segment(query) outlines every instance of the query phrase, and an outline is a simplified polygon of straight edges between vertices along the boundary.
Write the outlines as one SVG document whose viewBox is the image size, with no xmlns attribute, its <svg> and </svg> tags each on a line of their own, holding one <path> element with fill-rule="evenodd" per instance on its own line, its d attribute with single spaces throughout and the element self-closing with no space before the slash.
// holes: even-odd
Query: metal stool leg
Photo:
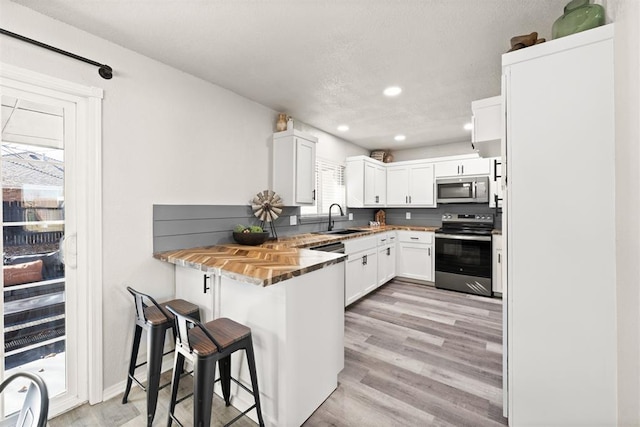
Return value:
<svg viewBox="0 0 640 427">
<path fill-rule="evenodd" d="M 226 407 L 230 406 L 231 372 L 231 355 L 219 359 L 218 363 L 220 374 L 220 380 L 224 399 Z"/>
<path fill-rule="evenodd" d="M 197 357 L 194 364 L 194 394 L 193 399 L 194 427 L 209 427 L 211 418 L 216 359 L 212 357 L 202 359 Z"/>
<path fill-rule="evenodd" d="M 255 360 L 253 347 L 251 335 L 245 339 L 247 339 L 247 343 L 245 349 L 251 379 L 252 387 L 259 425 L 260 427 L 264 427 L 264 421 L 262 415 L 260 400 L 260 395 L 259 391 Z"/>
<path fill-rule="evenodd" d="M 126 387 L 122 401 L 123 404 L 127 403 L 128 396 L 132 385 L 132 379 L 135 373 L 136 362 L 138 354 L 142 331 L 142 329 L 139 325 L 135 325 L 134 330 L 134 335 L 132 347 L 130 363 L 129 367 Z"/>
<path fill-rule="evenodd" d="M 159 390 L 163 352 L 166 331 L 167 329 L 165 325 L 160 326 L 153 326 L 149 327 L 147 335 L 148 339 L 147 354 L 148 359 L 147 368 L 147 374 L 148 380 L 146 389 L 147 393 L 147 426 L 151 427 L 156 409 Z"/>
<path fill-rule="evenodd" d="M 185 357 L 180 352 L 176 351 L 174 361 L 174 366 L 172 380 L 171 391 L 171 395 L 169 408 L 168 427 L 172 426 L 172 416 L 174 412 L 177 401 L 177 395 L 179 387 L 180 378 L 184 368 Z"/>
</svg>

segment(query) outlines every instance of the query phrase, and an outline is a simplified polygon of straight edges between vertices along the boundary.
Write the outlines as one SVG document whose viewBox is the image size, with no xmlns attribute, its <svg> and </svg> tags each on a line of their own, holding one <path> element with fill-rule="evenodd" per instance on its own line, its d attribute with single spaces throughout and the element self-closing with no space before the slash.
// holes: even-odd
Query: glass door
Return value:
<svg viewBox="0 0 640 427">
<path fill-rule="evenodd" d="M 52 408 L 78 391 L 78 312 L 76 304 L 75 255 L 75 249 L 64 238 L 74 232 L 72 208 L 74 204 L 68 162 L 75 145 L 75 103 L 19 91 L 3 90 L 2 101 L 1 181 L 2 193 L 3 307 L 3 334 L 4 338 L 3 379 L 17 371 L 29 371 L 40 375 L 47 385 Z M 5 416 L 20 409 L 24 398 L 24 384 L 14 383 L 15 387 L 3 393 Z"/>
</svg>

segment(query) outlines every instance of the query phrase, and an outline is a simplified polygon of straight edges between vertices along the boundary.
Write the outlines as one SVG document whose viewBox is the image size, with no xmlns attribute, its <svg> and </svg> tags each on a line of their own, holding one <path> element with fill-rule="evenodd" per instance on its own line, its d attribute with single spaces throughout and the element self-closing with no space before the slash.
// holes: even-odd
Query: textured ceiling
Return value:
<svg viewBox="0 0 640 427">
<path fill-rule="evenodd" d="M 404 148 L 470 140 L 470 134 L 461 127 L 470 120 L 470 101 L 500 94 L 500 55 L 508 49 L 511 36 L 537 31 L 549 40 L 552 22 L 560 15 L 567 0 L 173 0 L 47 0 L 15 0 L 15 2 L 214 83 L 313 126 L 368 148 Z M 404 92 L 396 98 L 385 98 L 381 92 L 388 85 L 400 85 Z M 340 124 L 348 124 L 351 130 L 343 134 L 335 129 Z M 392 139 L 397 134 L 406 134 L 407 140 L 399 144 Z M 113 66 L 117 80 L 118 64 L 108 64 Z"/>
</svg>

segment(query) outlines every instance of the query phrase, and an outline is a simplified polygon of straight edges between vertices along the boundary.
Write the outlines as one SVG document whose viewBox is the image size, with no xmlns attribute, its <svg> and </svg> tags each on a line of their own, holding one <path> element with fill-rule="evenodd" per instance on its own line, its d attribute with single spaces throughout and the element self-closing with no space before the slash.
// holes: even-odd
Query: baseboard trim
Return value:
<svg viewBox="0 0 640 427">
<path fill-rule="evenodd" d="M 103 401 L 106 401 L 123 394 L 126 387 L 126 379 L 125 379 L 103 390 Z M 173 369 L 173 357 L 164 359 L 162 366 L 161 372 L 164 373 L 169 371 Z M 139 381 L 143 383 L 147 380 L 146 373 L 146 369 L 139 368 L 136 373 L 136 377 Z M 138 387 L 135 383 L 131 387 Z"/>
</svg>

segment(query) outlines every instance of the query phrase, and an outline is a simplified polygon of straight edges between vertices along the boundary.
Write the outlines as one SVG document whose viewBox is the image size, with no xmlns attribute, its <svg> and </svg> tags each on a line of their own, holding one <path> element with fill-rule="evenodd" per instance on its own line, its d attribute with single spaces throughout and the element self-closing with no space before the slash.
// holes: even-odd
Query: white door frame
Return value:
<svg viewBox="0 0 640 427">
<path fill-rule="evenodd" d="M 84 203 L 79 203 L 78 228 L 87 230 L 87 236 L 77 236 L 78 267 L 79 280 L 87 284 L 80 296 L 80 314 L 87 322 L 87 344 L 88 353 L 83 362 L 87 364 L 88 379 L 87 390 L 89 404 L 101 403 L 103 396 L 103 345 L 102 322 L 102 158 L 102 108 L 103 89 L 84 86 L 0 62 L 0 85 L 24 90 L 67 100 L 76 103 L 77 121 L 77 138 L 84 142 L 78 145 L 78 157 L 85 179 L 78 182 L 78 193 L 84 196 Z"/>
</svg>

